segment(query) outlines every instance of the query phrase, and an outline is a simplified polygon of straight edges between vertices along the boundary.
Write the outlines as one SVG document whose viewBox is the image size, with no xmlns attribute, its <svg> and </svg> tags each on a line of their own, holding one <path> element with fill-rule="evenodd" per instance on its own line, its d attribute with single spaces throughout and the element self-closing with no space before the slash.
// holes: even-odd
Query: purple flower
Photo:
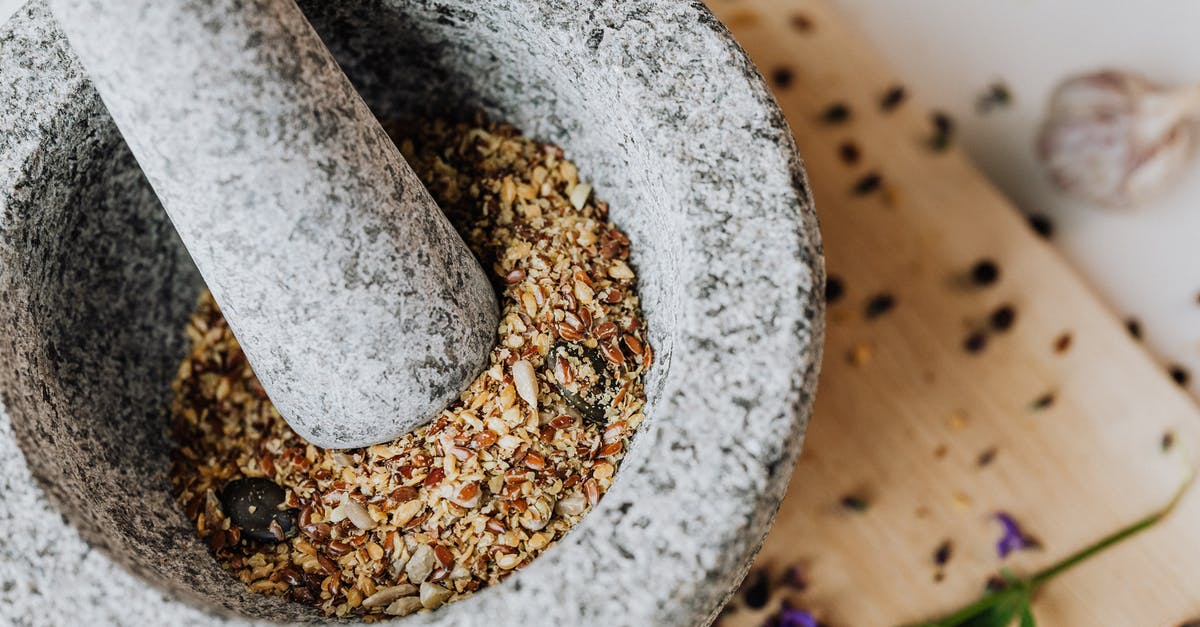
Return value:
<svg viewBox="0 0 1200 627">
<path fill-rule="evenodd" d="M 764 623 L 764 627 L 820 627 L 819 623 L 811 613 L 805 610 L 794 607 L 784 600 L 778 613 L 772 616 Z"/>
<path fill-rule="evenodd" d="M 1003 559 L 1016 550 L 1038 548 L 1037 540 L 1024 532 L 1012 516 L 1003 512 L 997 512 L 993 517 L 1003 526 L 1003 535 L 998 541 L 996 546 L 999 557 Z"/>
<path fill-rule="evenodd" d="M 818 622 L 812 614 L 804 610 L 785 606 L 780 610 L 778 627 L 819 627 Z"/>
</svg>

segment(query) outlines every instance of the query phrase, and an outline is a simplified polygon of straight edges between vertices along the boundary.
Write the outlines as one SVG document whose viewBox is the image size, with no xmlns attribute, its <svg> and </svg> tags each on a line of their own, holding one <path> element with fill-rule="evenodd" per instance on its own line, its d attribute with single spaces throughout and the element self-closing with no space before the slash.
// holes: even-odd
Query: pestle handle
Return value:
<svg viewBox="0 0 1200 627">
<path fill-rule="evenodd" d="M 275 406 L 298 434 L 327 449 L 357 447 L 394 439 L 428 422 L 461 393 L 486 364 L 499 320 L 495 296 L 482 269 L 378 123 L 293 0 L 51 0 L 51 7 L 216 299 Z"/>
</svg>

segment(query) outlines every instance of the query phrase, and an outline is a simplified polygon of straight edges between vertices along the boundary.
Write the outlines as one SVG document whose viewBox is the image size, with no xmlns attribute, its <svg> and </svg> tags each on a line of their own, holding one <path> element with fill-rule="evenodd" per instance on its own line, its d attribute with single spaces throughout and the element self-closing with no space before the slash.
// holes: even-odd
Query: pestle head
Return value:
<svg viewBox="0 0 1200 627">
<path fill-rule="evenodd" d="M 480 373 L 494 342 L 498 312 L 494 293 L 482 269 L 349 82 L 292 0 L 51 0 L 52 9 L 216 299 L 271 400 L 296 433 L 326 449 L 360 447 L 394 439 L 430 421 Z"/>
</svg>

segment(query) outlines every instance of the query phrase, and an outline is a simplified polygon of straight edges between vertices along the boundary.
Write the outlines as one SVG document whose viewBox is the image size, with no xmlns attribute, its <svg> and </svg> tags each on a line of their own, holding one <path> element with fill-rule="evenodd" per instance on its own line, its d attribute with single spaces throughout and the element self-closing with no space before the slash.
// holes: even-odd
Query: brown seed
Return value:
<svg viewBox="0 0 1200 627">
<path fill-rule="evenodd" d="M 260 459 L 260 465 L 264 473 L 269 477 L 273 476 L 275 472 L 274 456 L 269 452 L 264 452 Z"/>
<path fill-rule="evenodd" d="M 524 464 L 528 467 L 536 471 L 544 470 L 545 466 L 545 460 L 540 454 L 530 451 L 525 457 Z"/>
<path fill-rule="evenodd" d="M 454 563 L 454 558 L 452 552 L 444 546 L 440 545 L 434 545 L 434 556 L 443 567 L 451 567 Z"/>
<path fill-rule="evenodd" d="M 570 425 L 574 422 L 574 418 L 565 414 L 557 417 L 551 421 L 550 425 L 556 429 L 563 429 Z"/>
<path fill-rule="evenodd" d="M 423 482 L 424 487 L 433 487 L 439 484 L 445 477 L 445 473 L 443 469 L 439 468 L 434 468 L 429 473 Z"/>
<path fill-rule="evenodd" d="M 603 343 L 599 345 L 600 351 L 604 358 L 611 363 L 619 366 L 624 363 L 624 356 L 620 348 L 614 343 Z"/>
<path fill-rule="evenodd" d="M 615 336 L 619 331 L 617 325 L 610 321 L 607 321 L 596 327 L 595 334 L 598 340 L 606 340 Z"/>
<path fill-rule="evenodd" d="M 571 341 L 578 341 L 583 338 L 582 333 L 564 322 L 558 322 L 555 326 L 559 336 L 564 340 Z"/>
<path fill-rule="evenodd" d="M 629 334 L 623 335 L 623 341 L 628 349 L 634 354 L 640 356 L 643 352 L 643 346 L 636 336 Z"/>
<path fill-rule="evenodd" d="M 485 526 L 488 530 L 496 534 L 506 533 L 507 529 L 503 523 L 494 518 L 489 518 L 486 523 Z"/>
<path fill-rule="evenodd" d="M 594 479 L 589 479 L 584 482 L 584 493 L 590 505 L 595 506 L 598 502 L 600 495 L 598 482 Z"/>
<path fill-rule="evenodd" d="M 489 430 L 485 430 L 472 437 L 471 442 L 472 447 L 476 450 L 480 450 L 489 446 L 490 446 L 498 441 L 498 435 L 494 432 Z"/>
<path fill-rule="evenodd" d="M 600 457 L 608 457 L 620 453 L 623 446 L 620 440 L 609 444 L 600 449 L 597 456 Z"/>
<path fill-rule="evenodd" d="M 608 304 L 615 304 L 620 303 L 623 298 L 623 294 L 621 290 L 617 288 L 610 288 L 605 299 Z"/>
<path fill-rule="evenodd" d="M 332 526 L 328 523 L 309 524 L 301 529 L 309 537 L 319 542 L 325 542 L 330 538 L 332 531 Z"/>
<path fill-rule="evenodd" d="M 480 493 L 479 483 L 473 482 L 465 485 L 458 493 L 457 500 L 463 502 L 469 502 Z"/>
<path fill-rule="evenodd" d="M 574 370 L 569 361 L 560 354 L 555 360 L 555 364 L 554 373 L 556 381 L 561 385 L 569 385 L 573 382 L 575 377 Z"/>
<path fill-rule="evenodd" d="M 317 553 L 316 557 L 321 568 L 331 575 L 338 573 L 340 569 L 335 561 L 322 553 Z"/>
<path fill-rule="evenodd" d="M 329 542 L 326 548 L 329 554 L 336 558 L 336 557 L 340 557 L 349 553 L 353 550 L 352 546 L 339 540 L 334 540 Z"/>
<path fill-rule="evenodd" d="M 305 585 L 302 573 L 293 567 L 289 566 L 276 571 L 274 576 L 277 581 L 281 581 L 292 587 L 297 587 Z"/>
<path fill-rule="evenodd" d="M 519 283 L 526 278 L 526 273 L 524 269 L 516 268 L 507 273 L 504 277 L 504 282 L 508 285 L 514 285 Z"/>
</svg>

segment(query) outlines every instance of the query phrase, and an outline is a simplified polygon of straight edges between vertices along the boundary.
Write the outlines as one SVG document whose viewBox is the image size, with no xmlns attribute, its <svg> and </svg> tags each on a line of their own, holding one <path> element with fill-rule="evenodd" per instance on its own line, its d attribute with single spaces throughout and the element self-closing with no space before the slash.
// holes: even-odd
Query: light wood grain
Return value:
<svg viewBox="0 0 1200 627">
<path fill-rule="evenodd" d="M 828 310 L 826 361 L 805 450 L 758 565 L 778 570 L 801 563 L 811 584 L 805 592 L 779 591 L 766 609 L 736 609 L 722 618 L 722 625 L 758 626 L 782 597 L 811 610 L 831 626 L 888 625 L 933 617 L 975 599 L 987 577 L 1003 565 L 1024 573 L 1039 568 L 1163 505 L 1200 449 L 1200 413 L 1078 276 L 956 150 L 936 153 L 925 142 L 932 132 L 929 112 L 912 93 L 894 112 L 882 112 L 878 101 L 895 80 L 884 63 L 824 0 L 712 0 L 709 5 L 729 26 L 766 76 L 789 68 L 792 84 L 775 89 L 805 159 L 822 224 L 829 272 L 845 281 L 846 295 Z M 1172 625 L 1200 616 L 1200 496 L 1191 493 L 1167 522 L 1051 582 L 1034 604 L 1041 625 Z M 999 561 L 993 547 L 1001 531 L 990 515 L 1010 511 L 1045 547 Z M 1009 303 L 1018 314 L 1012 331 L 989 334 L 987 347 L 975 356 L 964 351 L 963 341 L 998 305 Z M 1002 276 L 992 287 L 971 287 L 963 278 L 976 259 L 995 259 Z M 880 291 L 895 294 L 896 309 L 871 321 L 862 314 L 866 300 Z M 856 197 L 849 190 L 867 172 L 878 172 L 886 182 L 884 191 Z M 841 126 L 819 122 L 820 113 L 837 101 L 851 106 L 852 119 Z M 954 547 L 942 581 L 935 581 L 934 550 L 945 539 Z M 863 154 L 857 166 L 843 163 L 837 152 L 844 141 L 854 141 Z M 844 495 L 864 495 L 870 504 L 864 513 L 849 511 L 838 504 Z M 1055 404 L 1037 412 L 1030 403 L 1052 390 Z M 1161 451 L 1160 440 L 1169 429 L 1179 442 L 1171 453 Z M 1070 349 L 1058 354 L 1053 344 L 1063 332 L 1073 336 Z M 976 458 L 994 446 L 995 462 L 979 468 Z M 853 365 L 849 354 L 869 350 L 869 363 Z M 792 25 L 797 13 L 813 24 L 807 33 Z"/>
</svg>

